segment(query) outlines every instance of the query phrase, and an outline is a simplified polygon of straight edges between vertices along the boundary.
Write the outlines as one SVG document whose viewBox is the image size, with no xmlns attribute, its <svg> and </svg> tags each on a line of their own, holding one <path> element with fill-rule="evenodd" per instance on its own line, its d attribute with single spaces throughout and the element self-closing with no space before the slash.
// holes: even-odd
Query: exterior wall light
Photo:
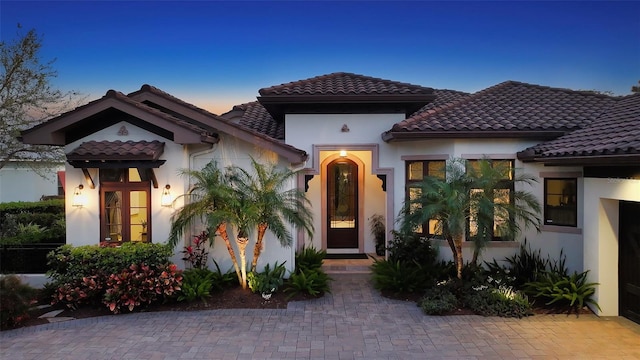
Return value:
<svg viewBox="0 0 640 360">
<path fill-rule="evenodd" d="M 171 207 L 173 203 L 173 200 L 170 191 L 170 186 L 171 185 L 167 184 L 164 189 L 161 198 L 161 206 L 166 207 Z"/>
<path fill-rule="evenodd" d="M 83 188 L 84 188 L 82 184 L 79 185 L 79 186 L 74 189 L 74 191 L 72 201 L 72 206 L 81 208 L 87 204 L 87 200 L 86 196 L 82 193 Z"/>
<path fill-rule="evenodd" d="M 346 157 L 347 155 L 347 151 L 345 150 L 340 150 L 339 155 L 341 157 Z"/>
</svg>

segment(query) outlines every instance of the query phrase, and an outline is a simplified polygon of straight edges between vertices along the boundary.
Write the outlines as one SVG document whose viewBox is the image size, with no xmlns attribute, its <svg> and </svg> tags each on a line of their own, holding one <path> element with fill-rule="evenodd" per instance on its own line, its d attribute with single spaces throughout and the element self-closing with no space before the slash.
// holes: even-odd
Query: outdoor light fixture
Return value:
<svg viewBox="0 0 640 360">
<path fill-rule="evenodd" d="M 87 200 L 86 196 L 82 193 L 82 189 L 84 188 L 82 184 L 79 185 L 79 186 L 74 189 L 74 192 L 72 200 L 72 206 L 77 207 L 82 207 L 86 205 L 87 204 Z"/>
<path fill-rule="evenodd" d="M 167 184 L 164 189 L 161 198 L 161 206 L 167 207 L 171 207 L 173 202 L 173 200 L 170 191 L 170 186 L 171 185 Z"/>
<path fill-rule="evenodd" d="M 340 157 L 346 157 L 347 155 L 347 151 L 345 150 L 340 150 L 340 154 L 339 152 Z"/>
</svg>

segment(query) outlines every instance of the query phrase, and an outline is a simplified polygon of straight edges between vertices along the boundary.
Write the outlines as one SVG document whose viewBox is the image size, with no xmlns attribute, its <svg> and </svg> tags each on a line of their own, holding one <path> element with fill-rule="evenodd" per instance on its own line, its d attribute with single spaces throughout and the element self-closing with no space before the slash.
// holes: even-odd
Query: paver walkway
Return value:
<svg viewBox="0 0 640 360">
<path fill-rule="evenodd" d="M 369 274 L 333 274 L 332 293 L 318 300 L 293 303 L 285 310 L 226 310 L 190 312 L 141 313 L 85 319 L 21 329 L 0 333 L 0 359 L 7 359 L 261 359 L 489 359 L 541 358 L 548 359 L 640 359 L 640 326 L 621 318 L 599 318 L 595 316 L 536 316 L 524 319 L 509 319 L 474 316 L 457 316 L 443 317 L 425 316 L 415 304 L 381 298 L 371 287 Z"/>
</svg>

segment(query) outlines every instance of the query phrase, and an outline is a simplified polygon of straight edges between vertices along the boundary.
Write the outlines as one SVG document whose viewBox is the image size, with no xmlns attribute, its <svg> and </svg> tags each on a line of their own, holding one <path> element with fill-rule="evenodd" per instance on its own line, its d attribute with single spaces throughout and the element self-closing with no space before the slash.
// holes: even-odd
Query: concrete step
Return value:
<svg viewBox="0 0 640 360">
<path fill-rule="evenodd" d="M 370 267 L 373 262 L 369 257 L 368 259 L 325 259 L 323 262 L 322 268 L 327 274 L 350 273 L 370 273 L 371 271 Z"/>
</svg>

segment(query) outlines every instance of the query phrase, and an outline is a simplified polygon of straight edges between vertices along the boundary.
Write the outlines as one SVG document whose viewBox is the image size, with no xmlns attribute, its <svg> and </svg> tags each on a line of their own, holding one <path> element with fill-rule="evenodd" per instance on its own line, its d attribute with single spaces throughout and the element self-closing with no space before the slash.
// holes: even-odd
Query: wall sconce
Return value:
<svg viewBox="0 0 640 360">
<path fill-rule="evenodd" d="M 164 189 L 161 198 L 161 206 L 166 207 L 171 207 L 173 203 L 173 200 L 170 191 L 170 186 L 171 185 L 167 184 Z"/>
<path fill-rule="evenodd" d="M 347 151 L 345 150 L 340 150 L 339 155 L 341 157 L 346 157 L 347 155 Z"/>
<path fill-rule="evenodd" d="M 87 200 L 86 196 L 82 193 L 82 189 L 84 188 L 82 184 L 79 185 L 79 186 L 74 189 L 74 191 L 72 201 L 72 206 L 77 207 L 82 207 L 86 205 L 87 204 Z"/>
</svg>

